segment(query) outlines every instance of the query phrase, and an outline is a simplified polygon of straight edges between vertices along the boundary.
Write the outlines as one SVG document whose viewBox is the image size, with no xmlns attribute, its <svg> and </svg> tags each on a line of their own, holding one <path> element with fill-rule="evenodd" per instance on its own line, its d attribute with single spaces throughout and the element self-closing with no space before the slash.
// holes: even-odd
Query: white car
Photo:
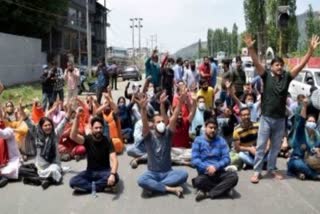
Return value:
<svg viewBox="0 0 320 214">
<path fill-rule="evenodd" d="M 292 80 L 289 86 L 288 90 L 294 100 L 296 100 L 298 95 L 301 94 L 307 96 L 311 95 L 310 94 L 310 90 L 313 86 L 319 89 L 320 87 L 320 69 L 316 68 L 305 68 L 297 75 L 295 79 Z"/>
</svg>

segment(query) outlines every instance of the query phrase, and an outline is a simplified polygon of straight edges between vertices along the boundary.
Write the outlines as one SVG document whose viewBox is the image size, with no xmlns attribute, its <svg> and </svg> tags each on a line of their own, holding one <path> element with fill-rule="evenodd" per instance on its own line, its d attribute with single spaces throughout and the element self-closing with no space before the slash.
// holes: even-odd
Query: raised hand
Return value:
<svg viewBox="0 0 320 214">
<path fill-rule="evenodd" d="M 310 41 L 310 45 L 309 46 L 311 50 L 315 50 L 318 46 L 320 43 L 320 39 L 318 35 L 313 35 Z"/>
<path fill-rule="evenodd" d="M 137 97 L 135 98 L 135 102 L 138 104 L 141 109 L 144 108 L 146 108 L 148 103 L 148 99 L 147 96 L 140 96 L 139 98 Z"/>
<path fill-rule="evenodd" d="M 255 40 L 252 40 L 252 36 L 248 33 L 246 33 L 243 40 L 248 48 L 252 48 L 255 42 Z"/>
<path fill-rule="evenodd" d="M 165 103 L 167 101 L 168 97 L 166 94 L 165 90 L 163 93 L 162 91 L 162 94 L 160 96 L 160 103 Z"/>
</svg>

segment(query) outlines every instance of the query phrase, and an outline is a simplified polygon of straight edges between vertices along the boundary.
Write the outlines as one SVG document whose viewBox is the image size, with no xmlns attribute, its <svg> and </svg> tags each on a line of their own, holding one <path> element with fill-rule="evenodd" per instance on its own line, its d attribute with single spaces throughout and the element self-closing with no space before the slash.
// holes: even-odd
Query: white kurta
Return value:
<svg viewBox="0 0 320 214">
<path fill-rule="evenodd" d="M 0 169 L 1 173 L 1 175 L 10 179 L 18 179 L 18 175 L 20 164 L 21 166 L 20 159 L 20 153 L 18 149 L 17 143 L 16 143 L 13 129 L 9 128 L 4 128 L 6 129 L 0 129 L 0 138 L 2 138 L 6 140 L 8 150 L 9 160 L 8 164 Z"/>
</svg>

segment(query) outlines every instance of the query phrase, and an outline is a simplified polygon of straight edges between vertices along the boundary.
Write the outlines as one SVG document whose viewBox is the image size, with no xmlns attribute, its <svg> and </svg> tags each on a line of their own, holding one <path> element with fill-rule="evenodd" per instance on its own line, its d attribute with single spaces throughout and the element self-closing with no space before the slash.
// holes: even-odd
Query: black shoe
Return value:
<svg viewBox="0 0 320 214">
<path fill-rule="evenodd" d="M 8 183 L 8 179 L 2 176 L 0 176 L 0 188 L 1 188 L 7 185 Z"/>
<path fill-rule="evenodd" d="M 206 192 L 199 190 L 196 195 L 195 201 L 196 200 L 198 202 L 207 198 L 208 198 L 208 196 Z"/>
<path fill-rule="evenodd" d="M 41 185 L 44 191 L 45 190 L 52 184 L 52 182 L 46 179 L 47 180 L 43 180 Z"/>
<path fill-rule="evenodd" d="M 149 198 L 153 196 L 153 192 L 149 190 L 143 189 L 142 194 L 141 193 L 142 198 Z"/>
<path fill-rule="evenodd" d="M 41 185 L 41 182 L 39 178 L 30 178 L 27 177 L 23 178 L 23 183 L 28 185 L 32 185 L 39 186 Z"/>
<path fill-rule="evenodd" d="M 232 189 L 227 192 L 227 196 L 231 198 L 232 199 L 234 199 L 235 195 L 235 191 L 233 187 Z"/>
</svg>

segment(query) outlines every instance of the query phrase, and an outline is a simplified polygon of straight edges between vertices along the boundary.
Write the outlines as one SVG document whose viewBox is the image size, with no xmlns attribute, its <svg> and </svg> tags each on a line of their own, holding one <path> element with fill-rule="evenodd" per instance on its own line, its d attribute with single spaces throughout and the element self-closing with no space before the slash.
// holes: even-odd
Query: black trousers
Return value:
<svg viewBox="0 0 320 214">
<path fill-rule="evenodd" d="M 111 85 L 112 89 L 116 90 L 117 88 L 117 77 L 118 79 L 117 75 L 112 75 L 111 80 Z"/>
<path fill-rule="evenodd" d="M 210 198 L 216 198 L 222 196 L 232 189 L 232 188 L 236 186 L 238 182 L 238 176 L 236 172 L 218 171 L 220 172 L 217 172 L 212 176 L 202 174 L 193 179 L 192 180 L 193 187 L 194 187 L 205 192 L 208 192 Z"/>
</svg>

